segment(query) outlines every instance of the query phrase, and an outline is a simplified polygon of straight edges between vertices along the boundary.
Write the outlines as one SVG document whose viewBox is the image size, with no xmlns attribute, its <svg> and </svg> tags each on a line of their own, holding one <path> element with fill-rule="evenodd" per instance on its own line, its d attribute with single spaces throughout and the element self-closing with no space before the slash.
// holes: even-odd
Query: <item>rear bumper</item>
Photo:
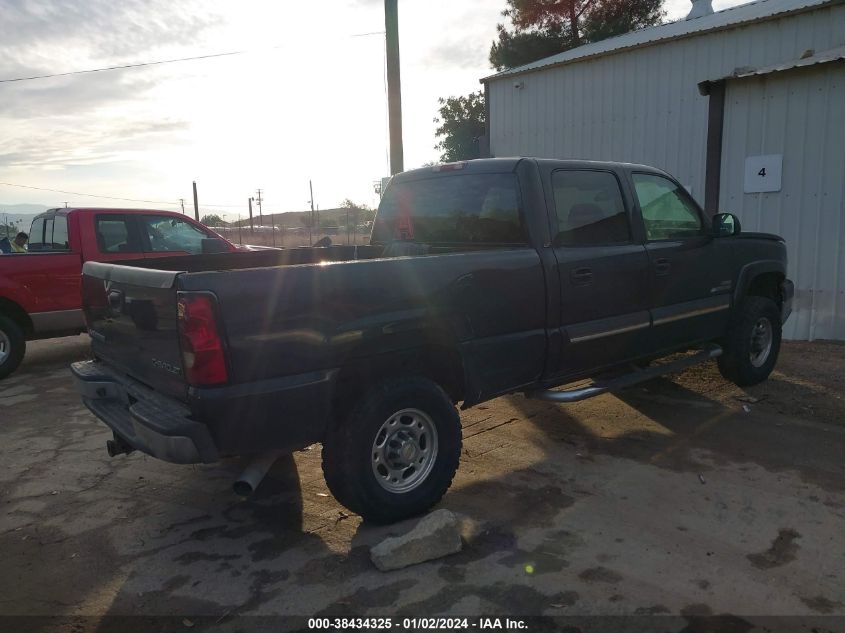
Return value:
<svg viewBox="0 0 845 633">
<path fill-rule="evenodd" d="M 324 370 L 247 383 L 207 388 L 188 387 L 188 399 L 192 417 L 206 424 L 221 454 L 236 454 L 259 453 L 268 450 L 292 451 L 322 441 L 331 412 L 337 370 Z"/>
<path fill-rule="evenodd" d="M 782 282 L 782 323 L 786 322 L 792 311 L 794 295 L 794 285 L 792 281 L 787 279 Z"/>
<path fill-rule="evenodd" d="M 71 368 L 77 390 L 80 394 L 84 404 L 118 436 L 131 447 L 162 460 L 175 463 L 210 463 L 219 460 L 218 451 L 206 425 L 189 419 L 190 412 L 187 406 L 171 398 L 160 395 L 132 380 L 118 375 L 96 361 L 72 363 Z"/>
</svg>

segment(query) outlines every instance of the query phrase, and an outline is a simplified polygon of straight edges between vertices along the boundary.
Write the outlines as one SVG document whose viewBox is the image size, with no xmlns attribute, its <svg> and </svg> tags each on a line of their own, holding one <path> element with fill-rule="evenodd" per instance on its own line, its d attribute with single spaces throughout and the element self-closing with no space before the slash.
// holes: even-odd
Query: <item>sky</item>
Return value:
<svg viewBox="0 0 845 633">
<path fill-rule="evenodd" d="M 203 60 L 0 84 L 0 182 L 76 192 L 63 194 L 0 184 L 0 206 L 27 203 L 48 205 L 138 207 L 180 210 L 180 199 L 192 210 L 192 180 L 197 182 L 201 212 L 223 212 L 229 220 L 247 214 L 247 199 L 261 187 L 265 213 L 305 209 L 310 199 L 309 180 L 313 182 L 315 204 L 325 209 L 338 206 L 346 197 L 363 204 L 378 204 L 373 184 L 388 173 L 383 0 L 333 0 L 318 2 L 267 0 L 120 0 L 0 0 L 0 79 L 63 72 L 234 51 L 247 53 Z M 487 58 L 505 0 L 399 0 L 399 20 L 405 169 L 438 160 L 435 135 L 438 98 L 479 90 L 479 78 L 493 74 Z M 681 19 L 689 11 L 689 0 L 667 0 L 667 20 Z M 742 3 L 736 0 L 715 0 L 716 10 Z M 137 201 L 98 199 L 77 193 L 129 198 Z"/>
</svg>

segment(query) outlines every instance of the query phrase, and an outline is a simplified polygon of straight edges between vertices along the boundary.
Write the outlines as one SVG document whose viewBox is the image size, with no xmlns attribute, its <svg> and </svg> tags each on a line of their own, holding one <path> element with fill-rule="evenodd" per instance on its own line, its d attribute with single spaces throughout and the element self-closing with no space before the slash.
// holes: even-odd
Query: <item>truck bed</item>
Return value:
<svg viewBox="0 0 845 633">
<path fill-rule="evenodd" d="M 334 262 L 332 263 L 426 254 L 431 255 L 491 250 L 491 246 L 479 245 L 475 246 L 463 244 L 459 246 L 437 245 L 433 246 L 420 244 L 413 242 L 396 242 L 389 245 L 339 245 L 327 247 L 304 247 L 284 249 L 272 249 L 248 252 L 206 254 L 189 256 L 150 258 L 138 261 L 115 262 L 123 265 L 169 271 L 196 272 L 222 271 Z"/>
</svg>

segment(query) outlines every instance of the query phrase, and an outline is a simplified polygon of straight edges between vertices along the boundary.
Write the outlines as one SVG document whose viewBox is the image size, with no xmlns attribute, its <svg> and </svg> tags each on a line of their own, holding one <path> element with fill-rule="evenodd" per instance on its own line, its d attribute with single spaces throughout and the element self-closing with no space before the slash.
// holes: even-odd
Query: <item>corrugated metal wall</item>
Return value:
<svg viewBox="0 0 845 633">
<path fill-rule="evenodd" d="M 788 274 L 796 285 L 795 310 L 783 333 L 791 339 L 845 339 L 845 178 L 845 62 L 832 62 L 824 65 L 772 74 L 757 78 L 730 80 L 727 85 L 722 161 L 720 208 L 737 213 L 745 230 L 773 232 L 786 238 L 790 258 Z M 769 154 L 783 154 L 782 188 L 780 192 L 744 194 L 743 190 L 745 157 Z"/>
<path fill-rule="evenodd" d="M 737 67 L 761 67 L 797 59 L 808 49 L 822 50 L 845 44 L 845 5 L 840 4 L 801 14 L 714 33 L 689 37 L 526 74 L 490 81 L 490 149 L 493 156 L 531 156 L 629 161 L 650 164 L 667 170 L 692 189 L 693 196 L 703 203 L 708 98 L 699 95 L 697 83 L 731 74 Z M 514 82 L 522 82 L 524 88 L 514 89 Z"/>
<path fill-rule="evenodd" d="M 722 31 L 685 38 L 489 82 L 490 146 L 492 156 L 531 156 L 626 161 L 655 165 L 675 175 L 702 205 L 704 201 L 704 191 L 708 98 L 700 95 L 697 86 L 700 81 L 724 77 L 743 67 L 758 68 L 795 60 L 811 49 L 819 52 L 845 44 L 845 5 L 839 4 L 803 13 Z M 793 318 L 786 333 L 793 338 L 832 336 L 845 339 L 840 323 L 835 333 L 827 326 L 810 328 L 809 323 L 831 322 L 824 309 L 816 307 L 817 317 L 802 315 Z M 810 260 L 823 251 L 806 230 L 792 251 L 794 270 L 811 270 Z M 829 287 L 839 294 L 839 314 L 845 314 L 841 302 L 845 279 L 841 273 L 842 256 L 838 247 L 826 257 L 836 257 L 840 272 L 835 284 Z M 722 197 L 742 192 L 742 181 L 737 184 L 729 178 L 722 182 Z M 810 189 L 806 187 L 794 206 L 813 206 Z M 799 285 L 801 307 L 805 306 L 804 290 L 815 287 L 802 276 Z M 839 117 L 829 120 L 829 128 L 844 126 L 840 101 Z M 522 82 L 522 88 L 514 88 L 515 82 Z"/>
</svg>

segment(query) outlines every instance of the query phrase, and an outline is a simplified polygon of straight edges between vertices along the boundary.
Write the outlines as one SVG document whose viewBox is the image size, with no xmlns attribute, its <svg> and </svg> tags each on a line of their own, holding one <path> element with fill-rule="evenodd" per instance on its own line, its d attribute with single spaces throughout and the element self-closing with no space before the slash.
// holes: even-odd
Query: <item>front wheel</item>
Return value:
<svg viewBox="0 0 845 633">
<path fill-rule="evenodd" d="M 25 354 L 26 342 L 24 334 L 22 330 L 17 323 L 5 316 L 0 315 L 0 379 L 4 378 L 12 373 L 20 364 Z"/>
<path fill-rule="evenodd" d="M 781 314 L 776 303 L 768 298 L 749 295 L 745 300 L 731 324 L 725 342 L 723 354 L 718 359 L 719 370 L 724 377 L 741 387 L 754 385 L 766 380 L 772 371 L 777 360 L 781 341 Z"/>
<path fill-rule="evenodd" d="M 434 382 L 422 377 L 407 377 L 385 381 L 368 392 L 353 406 L 349 414 L 328 432 L 323 445 L 322 462 L 324 475 L 328 486 L 338 501 L 367 520 L 376 523 L 390 523 L 423 513 L 437 503 L 449 488 L 458 466 L 461 449 L 461 432 L 459 416 L 448 395 Z"/>
</svg>

